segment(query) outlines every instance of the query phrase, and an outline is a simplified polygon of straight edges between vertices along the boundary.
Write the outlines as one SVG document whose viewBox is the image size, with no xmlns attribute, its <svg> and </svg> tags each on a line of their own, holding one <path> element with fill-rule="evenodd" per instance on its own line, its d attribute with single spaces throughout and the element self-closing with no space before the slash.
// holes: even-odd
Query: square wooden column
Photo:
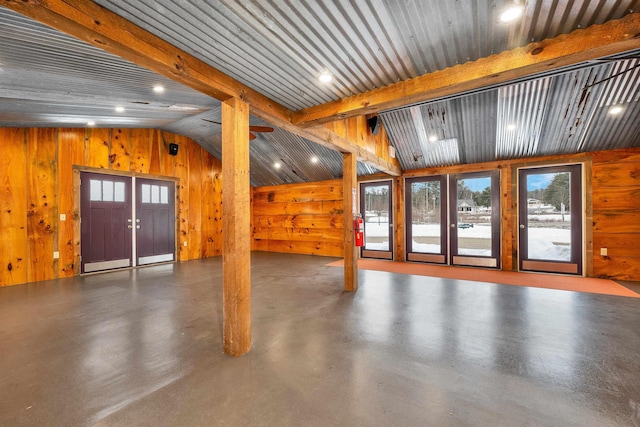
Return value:
<svg viewBox="0 0 640 427">
<path fill-rule="evenodd" d="M 343 200 L 344 222 L 344 291 L 357 291 L 358 287 L 358 251 L 354 241 L 354 227 L 353 223 L 357 210 L 357 164 L 356 155 L 352 153 L 343 153 Z"/>
<path fill-rule="evenodd" d="M 222 179 L 223 227 L 223 340 L 225 353 L 234 356 L 240 356 L 251 350 L 251 314 L 250 310 L 251 282 L 250 272 L 251 264 L 250 221 L 249 131 L 249 109 L 248 104 L 236 98 L 222 102 Z"/>
</svg>

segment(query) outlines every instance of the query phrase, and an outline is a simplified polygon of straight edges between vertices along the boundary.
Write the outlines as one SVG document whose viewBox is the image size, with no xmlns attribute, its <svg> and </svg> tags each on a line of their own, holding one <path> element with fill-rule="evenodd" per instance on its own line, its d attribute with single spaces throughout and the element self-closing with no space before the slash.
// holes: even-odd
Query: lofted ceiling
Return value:
<svg viewBox="0 0 640 427">
<path fill-rule="evenodd" d="M 283 1 L 267 0 L 179 2 L 166 0 L 99 0 L 95 2 L 293 111 L 313 107 L 410 79 L 601 23 L 624 17 L 640 8 L 640 0 L 524 0 L 524 17 L 512 24 L 499 23 L 499 15 L 510 0 L 369 0 Z M 640 70 L 637 50 L 581 64 L 555 72 L 523 79 L 509 84 L 379 112 L 403 170 L 437 166 L 636 146 L 640 146 Z M 220 102 L 215 99 L 0 6 L 0 126 L 85 127 L 90 120 L 98 127 L 142 127 L 157 128 L 191 137 L 217 157 L 221 158 L 221 128 L 211 121 L 220 121 Z M 278 127 L 273 133 L 258 133 L 251 143 L 251 183 L 256 186 L 337 178 L 342 174 L 342 155 Z M 325 70 L 335 76 L 331 84 L 320 84 L 316 77 Z M 371 166 L 358 162 L 360 176 L 378 172 Z M 608 112 L 614 104 L 624 108 L 616 117 Z M 251 125 L 270 125 L 253 116 Z M 154 93 L 151 87 L 161 84 L 165 93 Z M 126 110 L 118 114 L 113 108 L 119 104 Z"/>
</svg>

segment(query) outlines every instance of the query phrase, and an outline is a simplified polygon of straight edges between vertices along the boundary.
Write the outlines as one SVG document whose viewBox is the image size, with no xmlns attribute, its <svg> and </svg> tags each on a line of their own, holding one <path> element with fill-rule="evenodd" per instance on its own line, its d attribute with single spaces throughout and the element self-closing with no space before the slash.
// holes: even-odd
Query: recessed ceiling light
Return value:
<svg viewBox="0 0 640 427">
<path fill-rule="evenodd" d="M 620 114 L 623 110 L 624 109 L 620 106 L 613 106 L 609 109 L 608 113 L 611 115 L 616 115 Z"/>
<path fill-rule="evenodd" d="M 162 85 L 157 85 L 153 87 L 153 91 L 157 93 L 162 93 L 166 90 L 165 89 Z"/>
<path fill-rule="evenodd" d="M 275 167 L 273 168 L 279 169 L 281 168 L 281 164 L 279 162 L 275 162 L 273 166 Z"/>
<path fill-rule="evenodd" d="M 316 156 L 312 156 L 314 157 L 310 157 L 312 158 L 310 159 L 312 163 L 316 163 L 318 162 L 318 158 Z"/>
<path fill-rule="evenodd" d="M 326 70 L 319 74 L 318 79 L 321 83 L 326 83 L 324 84 L 331 82 L 333 78 L 332 74 L 328 71 L 326 71 Z"/>
<path fill-rule="evenodd" d="M 432 134 L 429 138 L 429 142 L 436 142 L 437 140 L 437 136 L 433 135 Z"/>
<path fill-rule="evenodd" d="M 514 124 L 508 124 L 507 126 L 507 130 L 512 131 L 516 129 L 518 127 Z"/>
<path fill-rule="evenodd" d="M 87 124 L 87 126 L 94 126 L 95 124 L 95 122 L 93 121 L 88 121 Z"/>
<path fill-rule="evenodd" d="M 120 106 L 116 106 L 115 109 L 115 111 L 121 113 L 119 112 L 123 112 L 125 111 L 124 107 Z"/>
<path fill-rule="evenodd" d="M 517 4 L 513 4 L 502 12 L 499 17 L 499 21 L 502 23 L 510 23 L 515 21 L 520 18 L 523 14 L 524 10 L 524 6 Z"/>
</svg>

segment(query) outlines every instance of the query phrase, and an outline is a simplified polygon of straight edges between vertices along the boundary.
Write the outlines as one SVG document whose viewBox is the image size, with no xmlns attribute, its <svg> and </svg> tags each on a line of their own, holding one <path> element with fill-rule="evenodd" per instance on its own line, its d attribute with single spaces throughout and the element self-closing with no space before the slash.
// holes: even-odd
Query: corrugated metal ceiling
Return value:
<svg viewBox="0 0 640 427">
<path fill-rule="evenodd" d="M 97 2 L 293 110 L 316 105 L 462 63 L 626 15 L 640 6 L 640 0 L 528 0 L 523 19 L 511 27 L 498 23 L 498 15 L 510 0 L 332 0 L 295 2 L 287 0 L 210 0 L 198 2 L 163 0 L 98 0 Z M 496 159 L 625 147 L 639 145 L 638 109 L 640 69 L 636 58 L 604 63 L 578 64 L 573 71 L 529 81 L 381 114 L 404 170 L 459 163 L 474 163 Z M 201 119 L 220 121 L 220 102 L 0 7 L 0 126 L 82 126 L 90 119 L 105 127 L 154 127 L 189 136 L 220 158 L 220 128 Z M 277 128 L 272 134 L 260 134 L 251 144 L 253 186 L 318 180 L 342 176 L 341 155 Z M 326 68 L 336 76 L 335 84 L 326 87 L 317 83 L 316 76 Z M 607 114 L 608 105 L 625 104 L 625 112 L 615 118 Z M 167 87 L 164 95 L 154 94 L 149 88 L 159 83 Z M 371 167 L 359 163 L 359 174 L 376 173 Z M 125 116 L 112 111 L 117 103 L 127 107 Z M 513 131 L 507 127 L 515 121 L 519 124 Z M 275 162 L 282 164 L 278 171 L 272 166 Z M 321 161 L 309 163 L 314 155 Z M 265 124 L 253 118 L 251 124 Z M 435 134 L 437 143 L 428 142 Z"/>
</svg>

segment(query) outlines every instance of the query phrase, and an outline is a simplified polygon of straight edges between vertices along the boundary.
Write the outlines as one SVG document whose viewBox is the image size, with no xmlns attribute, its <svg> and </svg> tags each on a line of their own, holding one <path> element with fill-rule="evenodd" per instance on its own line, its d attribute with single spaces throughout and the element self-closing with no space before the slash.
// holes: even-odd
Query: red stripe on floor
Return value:
<svg viewBox="0 0 640 427">
<path fill-rule="evenodd" d="M 590 278 L 558 275 L 491 270 L 486 269 L 431 265 L 427 264 L 411 263 L 365 259 L 358 259 L 358 268 L 365 270 L 373 270 L 404 274 L 427 276 L 493 283 L 506 285 L 523 286 L 562 290 L 629 297 L 640 298 L 640 294 L 634 292 L 627 288 L 607 279 Z M 343 267 L 343 259 L 327 265 Z"/>
</svg>

